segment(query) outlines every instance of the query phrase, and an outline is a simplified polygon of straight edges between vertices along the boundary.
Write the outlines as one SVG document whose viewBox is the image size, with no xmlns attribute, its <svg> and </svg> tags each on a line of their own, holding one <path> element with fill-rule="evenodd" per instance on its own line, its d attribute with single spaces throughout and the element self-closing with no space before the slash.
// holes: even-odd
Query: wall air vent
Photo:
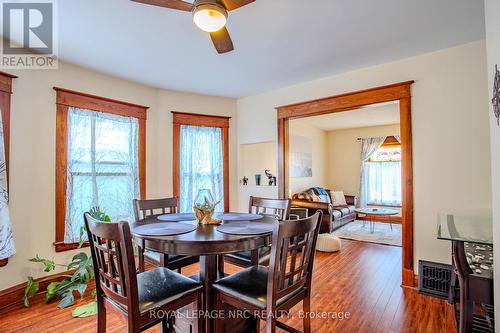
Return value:
<svg viewBox="0 0 500 333">
<path fill-rule="evenodd" d="M 447 300 L 450 286 L 451 274 L 451 265 L 444 264 L 420 260 L 419 263 L 418 289 L 421 293 L 445 299 Z"/>
</svg>

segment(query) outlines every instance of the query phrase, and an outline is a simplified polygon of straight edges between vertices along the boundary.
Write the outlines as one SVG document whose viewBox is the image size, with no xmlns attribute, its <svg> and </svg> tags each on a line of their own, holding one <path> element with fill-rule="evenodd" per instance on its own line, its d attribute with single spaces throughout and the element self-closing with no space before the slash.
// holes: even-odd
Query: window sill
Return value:
<svg viewBox="0 0 500 333">
<path fill-rule="evenodd" d="M 59 242 L 55 242 L 54 244 L 56 253 L 57 252 L 63 252 L 72 250 L 80 248 L 88 247 L 89 245 L 89 243 L 88 242 L 84 242 L 81 247 L 79 247 L 79 243 L 69 243 Z"/>
<path fill-rule="evenodd" d="M 402 205 L 395 205 L 381 204 L 369 203 L 366 205 L 371 206 L 376 206 L 385 207 L 398 208 L 402 208 Z"/>
</svg>

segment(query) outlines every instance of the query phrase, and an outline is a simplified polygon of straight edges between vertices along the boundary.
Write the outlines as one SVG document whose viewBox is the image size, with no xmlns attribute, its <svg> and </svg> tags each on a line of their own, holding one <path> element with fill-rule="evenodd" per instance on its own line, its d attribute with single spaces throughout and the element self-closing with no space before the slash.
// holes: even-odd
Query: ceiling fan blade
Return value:
<svg viewBox="0 0 500 333">
<path fill-rule="evenodd" d="M 228 31 L 226 27 L 224 27 L 219 30 L 215 32 L 210 33 L 210 36 L 214 45 L 217 50 L 218 54 L 226 53 L 231 51 L 234 50 L 234 47 L 230 36 Z"/>
<path fill-rule="evenodd" d="M 223 4 L 226 9 L 226 10 L 230 11 L 246 5 L 251 3 L 255 1 L 256 0 L 220 0 Z"/>
<path fill-rule="evenodd" d="M 193 8 L 193 4 L 180 0 L 130 0 L 132 1 L 140 3 L 146 4 L 163 7 L 173 9 L 185 11 L 191 11 Z"/>
</svg>

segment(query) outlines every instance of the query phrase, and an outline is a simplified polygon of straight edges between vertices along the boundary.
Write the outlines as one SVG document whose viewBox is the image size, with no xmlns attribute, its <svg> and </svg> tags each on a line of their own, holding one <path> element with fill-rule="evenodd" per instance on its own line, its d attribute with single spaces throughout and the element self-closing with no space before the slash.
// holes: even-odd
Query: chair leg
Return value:
<svg viewBox="0 0 500 333">
<path fill-rule="evenodd" d="M 165 319 L 161 322 L 161 326 L 160 331 L 162 333 L 169 333 L 174 332 L 173 327 L 171 327 L 171 319 L 167 318 L 169 319 Z"/>
<path fill-rule="evenodd" d="M 218 268 L 218 272 L 219 272 L 221 276 L 223 276 L 224 270 L 224 259 L 223 255 L 220 255 L 216 258 L 218 259 L 217 264 Z"/>
<path fill-rule="evenodd" d="M 307 295 L 303 300 L 303 305 L 304 317 L 303 319 L 304 333 L 310 333 L 311 331 L 311 327 L 310 310 L 311 312 L 310 305 L 310 295 Z"/>
<path fill-rule="evenodd" d="M 145 268 L 145 266 L 144 259 L 145 261 L 144 254 L 144 249 L 142 247 L 138 247 L 138 259 L 139 263 L 138 268 L 139 272 L 144 272 Z"/>
<path fill-rule="evenodd" d="M 216 293 L 215 298 L 215 310 L 218 311 L 222 310 L 223 306 L 223 304 L 221 300 L 220 295 L 217 291 Z M 215 333 L 222 333 L 223 331 L 223 324 L 221 319 L 217 318 L 215 320 Z"/>
<path fill-rule="evenodd" d="M 104 299 L 102 296 L 98 296 L 97 299 L 97 308 L 98 312 L 97 317 L 98 315 L 97 322 L 97 333 L 105 333 L 106 331 L 106 309 L 104 301 Z"/>
<path fill-rule="evenodd" d="M 129 314 L 128 319 L 128 332 L 131 333 L 138 333 L 140 332 L 140 328 L 137 320 L 135 320 L 131 314 Z"/>
<path fill-rule="evenodd" d="M 266 321 L 266 333 L 275 333 L 276 331 L 276 318 L 273 317 L 275 316 L 269 316 Z"/>
<path fill-rule="evenodd" d="M 203 315 L 201 314 L 203 309 L 202 296 L 202 292 L 198 293 L 197 304 L 196 304 L 198 312 L 197 317 L 198 315 L 197 322 L 197 332 L 204 332 L 204 323 L 205 323 Z"/>
<path fill-rule="evenodd" d="M 255 328 L 255 332 L 258 333 L 260 332 L 260 319 L 256 317 L 255 320 L 256 325 Z"/>
</svg>

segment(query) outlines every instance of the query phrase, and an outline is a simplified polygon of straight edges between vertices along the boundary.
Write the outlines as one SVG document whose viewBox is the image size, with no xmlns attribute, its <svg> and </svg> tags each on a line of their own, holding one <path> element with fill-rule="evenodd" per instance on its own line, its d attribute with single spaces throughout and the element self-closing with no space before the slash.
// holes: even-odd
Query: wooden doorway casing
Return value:
<svg viewBox="0 0 500 333">
<path fill-rule="evenodd" d="M 408 81 L 400 83 L 363 90 L 305 102 L 277 107 L 278 127 L 278 189 L 280 198 L 286 198 L 290 196 L 289 189 L 289 120 L 353 110 L 368 105 L 389 102 L 399 102 L 400 112 L 400 117 L 402 160 L 402 286 L 409 287 L 415 287 L 414 269 L 413 224 L 413 177 L 412 142 L 411 113 L 411 86 L 415 81 Z"/>
</svg>

